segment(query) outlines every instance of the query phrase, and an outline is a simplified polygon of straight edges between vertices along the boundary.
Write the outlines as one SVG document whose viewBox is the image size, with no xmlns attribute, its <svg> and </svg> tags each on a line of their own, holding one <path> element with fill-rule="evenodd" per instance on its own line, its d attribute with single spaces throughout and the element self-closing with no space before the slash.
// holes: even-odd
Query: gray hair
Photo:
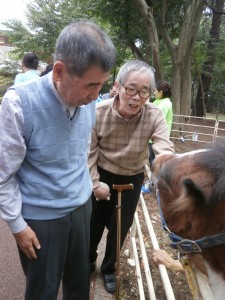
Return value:
<svg viewBox="0 0 225 300">
<path fill-rule="evenodd" d="M 150 87 L 152 92 L 155 88 L 155 76 L 154 72 L 155 70 L 145 62 L 140 60 L 129 60 L 131 61 L 127 61 L 120 69 L 117 75 L 116 80 L 117 81 L 121 84 L 124 84 L 126 80 L 131 72 L 138 71 L 145 72 L 149 77 L 151 86 Z"/>
<path fill-rule="evenodd" d="M 90 21 L 83 20 L 79 20 L 70 24 L 63 29 L 58 38 L 56 42 L 55 50 L 54 55 L 54 61 L 60 61 L 64 62 L 68 70 L 71 75 L 75 74 L 81 76 L 92 66 L 98 66 L 105 72 L 110 71 L 115 64 L 115 59 L 116 55 L 115 48 L 112 41 L 104 31 L 94 23 Z"/>
</svg>

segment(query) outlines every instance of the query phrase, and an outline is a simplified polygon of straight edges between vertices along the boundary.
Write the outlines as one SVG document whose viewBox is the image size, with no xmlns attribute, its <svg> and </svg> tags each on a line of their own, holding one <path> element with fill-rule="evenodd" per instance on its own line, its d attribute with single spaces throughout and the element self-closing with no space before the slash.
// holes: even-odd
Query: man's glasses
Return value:
<svg viewBox="0 0 225 300">
<path fill-rule="evenodd" d="M 122 83 L 122 87 L 123 86 L 125 90 L 127 95 L 136 96 L 134 95 L 138 94 L 140 98 L 146 99 L 150 97 L 151 93 L 150 91 L 146 90 L 138 90 L 134 88 L 130 87 L 125 87 Z"/>
</svg>

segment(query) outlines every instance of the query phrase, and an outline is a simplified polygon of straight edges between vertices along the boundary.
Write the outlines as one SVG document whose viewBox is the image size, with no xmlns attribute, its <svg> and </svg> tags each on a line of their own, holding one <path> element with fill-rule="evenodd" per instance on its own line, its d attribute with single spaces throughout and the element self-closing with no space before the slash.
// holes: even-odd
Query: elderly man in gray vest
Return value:
<svg viewBox="0 0 225 300">
<path fill-rule="evenodd" d="M 0 153 L 1 157 L 0 166 L 0 209 L 2 218 L 6 221 L 17 242 L 22 265 L 26 278 L 25 300 L 56 300 L 61 279 L 62 278 L 63 300 L 89 300 L 89 239 L 91 204 L 92 181 L 89 174 L 87 159 L 90 143 L 91 130 L 95 122 L 95 101 L 103 84 L 108 80 L 111 70 L 115 62 L 115 47 L 105 32 L 93 23 L 86 21 L 80 21 L 71 24 L 64 28 L 57 40 L 55 50 L 53 71 L 40 78 L 14 86 L 7 91 L 3 99 L 0 120 Z"/>
</svg>

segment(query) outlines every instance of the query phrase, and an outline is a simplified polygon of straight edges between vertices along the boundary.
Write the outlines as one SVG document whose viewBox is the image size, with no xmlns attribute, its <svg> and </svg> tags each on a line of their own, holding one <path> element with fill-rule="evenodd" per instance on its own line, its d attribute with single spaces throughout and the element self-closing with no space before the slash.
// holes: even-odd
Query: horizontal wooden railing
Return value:
<svg viewBox="0 0 225 300">
<path fill-rule="evenodd" d="M 225 138 L 225 121 L 223 121 L 211 118 L 207 118 L 184 115 L 177 115 L 173 114 L 173 120 L 171 134 L 171 140 L 180 140 L 183 142 L 188 141 L 204 143 L 211 143 L 218 139 Z"/>
</svg>

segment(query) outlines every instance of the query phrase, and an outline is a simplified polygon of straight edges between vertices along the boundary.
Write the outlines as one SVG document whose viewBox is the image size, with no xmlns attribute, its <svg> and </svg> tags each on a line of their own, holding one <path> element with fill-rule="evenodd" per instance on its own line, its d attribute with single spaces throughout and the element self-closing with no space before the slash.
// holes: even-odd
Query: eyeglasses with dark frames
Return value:
<svg viewBox="0 0 225 300">
<path fill-rule="evenodd" d="M 124 84 L 121 84 L 124 88 L 126 92 L 127 95 L 136 96 L 134 95 L 138 94 L 140 98 L 146 99 L 150 97 L 151 93 L 150 91 L 146 90 L 138 90 L 132 87 L 128 87 L 123 85 Z"/>
</svg>

